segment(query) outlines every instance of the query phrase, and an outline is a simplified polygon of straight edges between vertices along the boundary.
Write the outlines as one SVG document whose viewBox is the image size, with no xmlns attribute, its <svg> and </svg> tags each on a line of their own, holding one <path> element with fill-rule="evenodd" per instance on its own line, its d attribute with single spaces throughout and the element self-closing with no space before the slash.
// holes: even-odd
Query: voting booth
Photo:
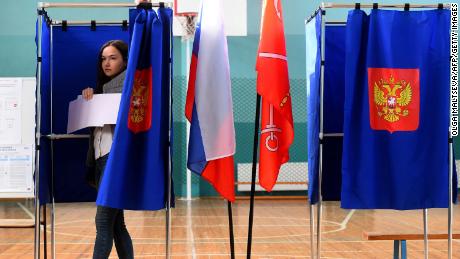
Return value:
<svg viewBox="0 0 460 259">
<path fill-rule="evenodd" d="M 88 87 L 95 88 L 98 68 L 98 54 L 103 44 L 111 40 L 121 40 L 129 45 L 134 23 L 138 13 L 159 7 L 171 11 L 169 7 L 163 3 L 157 4 L 145 3 L 137 6 L 133 3 L 110 4 L 98 3 L 66 4 L 39 3 L 36 40 L 37 48 L 36 126 L 35 195 L 35 258 L 40 258 L 40 231 L 39 222 L 41 205 L 51 204 L 51 256 L 55 257 L 55 235 L 54 202 L 72 202 L 95 201 L 97 191 L 87 183 L 86 161 L 89 143 L 89 127 L 102 125 L 97 123 L 85 121 L 84 109 L 97 107 L 90 107 L 94 101 L 101 107 L 98 97 L 102 97 L 105 106 L 107 97 L 113 108 L 107 107 L 105 114 L 114 118 L 103 119 L 103 124 L 115 124 L 117 117 L 120 94 L 99 96 L 88 102 L 82 102 L 81 96 L 82 90 Z M 131 20 L 109 21 L 82 21 L 52 20 L 46 11 L 50 8 L 70 8 L 68 7 L 89 8 L 126 8 L 126 15 Z M 168 45 L 163 51 L 166 58 L 160 59 L 167 75 L 162 80 L 162 87 L 167 88 L 165 96 L 169 96 L 172 88 L 172 62 L 171 53 L 172 41 L 160 41 Z M 170 150 L 166 149 L 167 167 L 167 180 L 171 189 L 171 166 Z M 167 235 L 169 241 L 170 203 L 171 199 L 169 195 L 166 207 Z M 166 23 L 164 33 L 172 35 L 171 23 Z M 166 122 L 171 122 L 172 113 L 163 111 Z M 165 97 L 165 106 L 171 107 L 172 99 Z M 166 132 L 171 131 L 171 123 L 165 123 Z M 170 143 L 169 138 L 164 138 L 163 142 Z M 45 239 L 45 257 L 46 255 L 46 237 Z M 100 114 L 105 111 L 97 110 Z"/>
<path fill-rule="evenodd" d="M 457 195 L 455 187 L 457 182 L 453 158 L 453 143 L 449 120 L 452 115 L 448 108 L 449 101 L 449 12 L 443 4 L 433 5 L 413 5 L 347 4 L 323 3 L 306 21 L 306 68 L 308 119 L 308 149 L 310 218 L 314 218 L 313 204 L 317 204 L 317 259 L 321 256 L 322 201 L 339 200 L 343 209 L 366 209 L 423 210 L 425 245 L 427 244 L 427 216 L 429 208 L 448 208 L 449 255 L 451 252 L 452 228 L 452 207 Z M 349 9 L 347 22 L 328 21 L 326 13 L 333 9 Z M 437 35 L 437 44 L 427 44 L 426 35 Z M 423 149 L 427 148 L 439 157 L 430 156 L 424 157 Z M 429 105 L 439 107 L 434 116 L 430 115 Z M 411 110 L 405 108 L 411 101 L 419 106 Z M 430 79 L 436 77 L 437 87 L 433 88 Z M 314 225 L 310 221 L 310 234 L 314 237 Z M 416 179 L 430 179 L 426 186 Z M 413 144 L 418 138 L 423 139 L 418 146 Z M 416 118 L 417 122 L 408 119 L 404 121 L 401 117 Z M 418 81 L 419 70 L 424 77 Z M 434 22 L 414 22 L 429 19 Z M 311 252 L 315 249 L 311 240 Z M 386 86 L 390 91 L 379 89 Z M 400 120 L 405 123 L 391 124 Z M 364 9 L 372 8 L 367 14 Z M 385 76 L 382 71 L 389 72 Z"/>
<path fill-rule="evenodd" d="M 83 89 L 89 87 L 95 87 L 97 71 L 97 59 L 100 48 L 107 41 L 117 39 L 129 42 L 128 24 L 121 21 L 117 24 L 102 24 L 94 22 L 89 24 L 72 24 L 65 21 L 56 22 L 51 20 L 44 11 L 41 17 L 41 70 L 39 76 L 40 84 L 41 112 L 39 125 L 41 134 L 40 145 L 40 199 L 43 204 L 49 202 L 51 192 L 54 192 L 54 201 L 59 202 L 91 201 L 95 199 L 96 191 L 85 182 L 85 164 L 88 145 L 88 130 L 83 129 L 72 135 L 67 135 L 67 124 L 69 103 L 80 95 Z"/>
</svg>

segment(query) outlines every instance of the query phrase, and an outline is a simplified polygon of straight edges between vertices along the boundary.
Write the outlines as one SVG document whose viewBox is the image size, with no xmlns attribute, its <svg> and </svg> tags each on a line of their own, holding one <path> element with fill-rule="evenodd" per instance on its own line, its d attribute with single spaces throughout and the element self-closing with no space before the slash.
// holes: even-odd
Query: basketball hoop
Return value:
<svg viewBox="0 0 460 259">
<path fill-rule="evenodd" d="M 193 38 L 195 33 L 196 23 L 197 13 L 193 12 L 188 12 L 190 13 L 176 13 L 175 15 L 177 19 L 180 23 L 183 29 L 184 33 L 183 37 L 182 35 L 182 40 L 188 40 Z"/>
</svg>

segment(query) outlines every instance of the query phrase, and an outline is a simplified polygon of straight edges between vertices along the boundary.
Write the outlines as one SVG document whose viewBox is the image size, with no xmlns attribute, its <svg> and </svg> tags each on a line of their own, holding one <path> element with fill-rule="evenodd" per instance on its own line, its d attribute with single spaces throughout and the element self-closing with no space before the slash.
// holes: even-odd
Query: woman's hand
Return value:
<svg viewBox="0 0 460 259">
<path fill-rule="evenodd" d="M 89 88 L 85 88 L 82 92 L 82 96 L 85 100 L 89 100 L 93 98 L 94 91 L 93 88 L 87 87 Z"/>
</svg>

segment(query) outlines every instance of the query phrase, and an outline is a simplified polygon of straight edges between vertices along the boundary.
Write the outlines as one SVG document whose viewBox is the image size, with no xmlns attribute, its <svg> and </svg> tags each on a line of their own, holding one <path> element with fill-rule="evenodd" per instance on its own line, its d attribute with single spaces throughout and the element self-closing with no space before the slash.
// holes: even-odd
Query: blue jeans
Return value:
<svg viewBox="0 0 460 259">
<path fill-rule="evenodd" d="M 133 247 L 131 238 L 126 228 L 124 220 L 124 214 L 123 210 L 119 209 L 102 206 L 97 206 L 97 210 L 95 219 L 96 227 L 96 238 L 93 255 L 93 259 L 108 259 L 113 245 L 113 241 L 115 241 L 115 245 L 119 259 L 134 259 Z M 108 158 L 108 154 L 96 160 L 96 178 L 97 176 L 96 182 L 98 186 L 102 178 L 105 166 Z"/>
</svg>

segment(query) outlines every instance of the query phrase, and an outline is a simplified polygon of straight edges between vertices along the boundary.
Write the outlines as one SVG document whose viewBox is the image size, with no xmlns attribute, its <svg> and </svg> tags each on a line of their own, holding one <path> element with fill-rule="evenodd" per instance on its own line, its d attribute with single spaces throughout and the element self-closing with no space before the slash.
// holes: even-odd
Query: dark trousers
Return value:
<svg viewBox="0 0 460 259">
<path fill-rule="evenodd" d="M 95 219 L 96 227 L 96 238 L 93 255 L 93 259 L 108 259 L 112 249 L 114 241 L 118 256 L 121 259 L 134 259 L 133 247 L 131 238 L 126 228 L 124 220 L 124 214 L 123 210 L 119 209 L 102 206 L 97 206 L 97 210 Z M 98 186 L 102 177 L 108 157 L 108 155 L 106 155 L 96 160 L 96 182 Z"/>
</svg>

